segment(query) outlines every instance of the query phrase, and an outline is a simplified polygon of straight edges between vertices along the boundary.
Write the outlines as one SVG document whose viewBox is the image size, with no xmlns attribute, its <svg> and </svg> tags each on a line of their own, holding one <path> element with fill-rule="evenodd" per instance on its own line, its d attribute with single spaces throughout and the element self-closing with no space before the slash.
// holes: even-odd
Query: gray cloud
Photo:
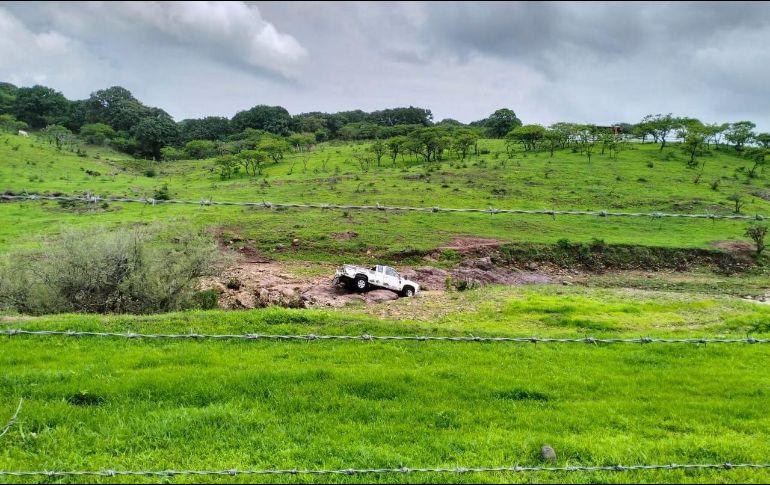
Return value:
<svg viewBox="0 0 770 485">
<path fill-rule="evenodd" d="M 181 3 L 8 3 L 0 3 L 0 79 L 25 84 L 44 82 L 72 96 L 87 96 L 90 91 L 118 83 L 149 103 L 163 107 L 178 118 L 216 114 L 229 115 L 258 103 L 281 104 L 293 112 L 318 110 L 371 109 L 410 104 L 432 108 L 436 118 L 451 117 L 466 121 L 478 119 L 503 106 L 512 107 L 525 121 L 545 123 L 568 119 L 600 123 L 637 120 L 649 112 L 672 112 L 713 121 L 755 120 L 763 129 L 770 130 L 770 56 L 764 48 L 770 41 L 770 3 L 590 3 L 474 2 L 420 3 L 232 2 L 221 5 Z"/>
</svg>

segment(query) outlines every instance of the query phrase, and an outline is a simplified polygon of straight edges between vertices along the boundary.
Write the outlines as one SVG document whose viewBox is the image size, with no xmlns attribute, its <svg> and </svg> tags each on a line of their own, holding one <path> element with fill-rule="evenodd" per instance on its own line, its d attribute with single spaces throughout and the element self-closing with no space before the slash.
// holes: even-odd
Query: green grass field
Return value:
<svg viewBox="0 0 770 485">
<path fill-rule="evenodd" d="M 769 347 L 765 345 L 627 345 L 377 342 L 154 341 L 89 338 L 0 336 L 0 427 L 25 397 L 20 420 L 0 441 L 0 470 L 331 468 L 552 465 L 539 460 L 540 446 L 550 443 L 557 452 L 556 466 L 674 463 L 770 462 L 767 404 L 770 391 Z M 86 158 L 57 151 L 33 138 L 0 135 L 0 191 L 151 197 L 165 183 L 174 198 L 248 201 L 340 203 L 459 207 L 529 208 L 731 213 L 730 194 L 742 194 L 745 214 L 769 214 L 767 173 L 751 180 L 735 171 L 750 164 L 726 148 L 709 153 L 700 183 L 674 144 L 661 153 L 657 146 L 634 144 L 615 160 L 596 153 L 591 161 L 569 151 L 535 155 L 518 152 L 509 160 L 499 140 L 482 141 L 489 154 L 442 162 L 433 172 L 407 158 L 364 172 L 350 160 L 354 144 L 323 144 L 306 157 L 297 153 L 266 169 L 263 177 L 221 181 L 210 160 L 160 163 L 156 177 L 146 177 L 143 164 L 104 148 L 89 148 Z M 728 276 L 709 273 L 610 273 L 590 277 L 584 286 L 489 287 L 431 298 L 405 299 L 374 307 L 352 306 L 337 310 L 194 311 L 154 316 L 65 315 L 31 318 L 15 315 L 0 316 L 0 328 L 133 332 L 585 337 L 770 338 L 770 306 L 742 301 L 735 296 L 765 293 L 769 285 L 765 271 Z M 115 227 L 156 223 L 169 232 L 204 228 L 236 233 L 260 252 L 276 259 L 330 262 L 371 261 L 405 251 L 434 249 L 459 236 L 489 237 L 514 242 L 590 241 L 704 249 L 719 241 L 745 241 L 745 222 L 403 213 L 242 209 L 233 207 L 157 206 L 112 203 L 106 208 L 66 208 L 52 202 L 0 203 L 0 255 L 30 247 L 68 227 Z M 770 478 L 769 471 L 719 470 L 611 473 L 370 475 L 349 477 L 272 477 L 264 481 L 361 483 L 600 482 L 764 483 Z M 76 483 L 81 479 L 5 479 L 3 483 Z M 168 482 L 222 482 L 214 477 L 175 478 Z M 126 478 L 85 478 L 86 483 L 120 483 Z M 359 237 L 343 241 L 332 234 L 354 230 Z M 131 482 L 155 482 L 159 479 L 131 478 Z"/>
<path fill-rule="evenodd" d="M 770 391 L 770 372 L 763 363 L 770 355 L 766 346 L 625 345 L 378 342 L 182 342 L 50 337 L 4 337 L 1 346 L 0 410 L 9 417 L 20 397 L 27 398 L 20 421 L 0 446 L 0 470 L 306 468 L 545 465 L 538 457 L 540 445 L 551 444 L 559 454 L 557 465 L 601 465 L 655 463 L 765 462 L 770 449 L 765 431 L 770 423 L 764 404 Z M 166 332 L 417 335 L 591 335 L 616 336 L 770 335 L 770 308 L 720 297 L 705 298 L 681 294 L 543 287 L 526 289 L 498 288 L 488 298 L 479 290 L 462 295 L 469 310 L 431 321 L 383 321 L 352 312 L 271 309 L 245 312 L 191 312 L 149 317 L 110 317 L 69 315 L 13 322 L 13 328 Z M 762 482 L 770 477 L 766 471 L 719 470 L 616 473 L 449 475 L 377 475 L 331 478 L 336 482 L 497 482 L 501 481 L 606 482 Z M 288 477 L 274 481 L 323 481 L 329 478 Z M 86 479 L 90 482 L 118 482 L 110 479 Z"/>
</svg>

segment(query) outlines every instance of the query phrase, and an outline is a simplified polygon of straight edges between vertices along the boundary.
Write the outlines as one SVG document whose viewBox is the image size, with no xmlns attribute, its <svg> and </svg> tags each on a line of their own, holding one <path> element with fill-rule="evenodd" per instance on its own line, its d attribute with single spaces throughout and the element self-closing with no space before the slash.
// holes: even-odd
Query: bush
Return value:
<svg viewBox="0 0 770 485">
<path fill-rule="evenodd" d="M 477 281 L 464 279 L 458 280 L 448 277 L 445 281 L 445 286 L 447 291 L 451 291 L 454 290 L 460 292 L 476 289 L 480 287 L 479 283 Z"/>
<path fill-rule="evenodd" d="M 196 284 L 200 277 L 219 274 L 225 261 L 210 238 L 198 235 L 184 235 L 174 238 L 175 243 L 161 244 L 157 239 L 153 241 L 147 232 L 139 230 L 124 230 L 112 233 L 101 230 L 87 232 L 67 231 L 57 240 L 49 241 L 43 250 L 37 253 L 11 255 L 6 264 L 0 267 L 0 307 L 30 314 L 73 312 L 100 313 L 150 313 L 202 307 L 200 297 L 196 297 Z"/>
<path fill-rule="evenodd" d="M 754 241 L 757 255 L 761 255 L 765 248 L 765 238 L 767 234 L 768 230 L 768 225 L 760 224 L 756 224 L 751 224 L 746 228 L 745 235 L 749 237 Z"/>
</svg>

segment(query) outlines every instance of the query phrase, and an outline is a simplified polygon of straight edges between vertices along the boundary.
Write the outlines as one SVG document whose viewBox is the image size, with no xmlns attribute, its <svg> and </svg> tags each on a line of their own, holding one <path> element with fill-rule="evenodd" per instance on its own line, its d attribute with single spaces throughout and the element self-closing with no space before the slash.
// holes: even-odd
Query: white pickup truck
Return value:
<svg viewBox="0 0 770 485">
<path fill-rule="evenodd" d="M 405 297 L 411 297 L 417 294 L 420 290 L 420 286 L 415 282 L 401 277 L 397 271 L 391 267 L 380 265 L 375 266 L 370 269 L 345 264 L 340 270 L 337 270 L 333 284 L 343 284 L 350 289 L 360 292 L 364 292 L 372 287 L 380 287 L 394 291 Z"/>
</svg>

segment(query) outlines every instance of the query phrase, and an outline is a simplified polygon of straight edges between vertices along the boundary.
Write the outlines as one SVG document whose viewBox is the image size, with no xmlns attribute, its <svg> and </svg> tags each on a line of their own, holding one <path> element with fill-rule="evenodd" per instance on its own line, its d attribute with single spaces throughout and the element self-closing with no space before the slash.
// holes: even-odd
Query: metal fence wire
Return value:
<svg viewBox="0 0 770 485">
<path fill-rule="evenodd" d="M 285 203 L 234 201 L 217 201 L 209 199 L 195 200 L 140 198 L 89 195 L 81 196 L 25 195 L 0 195 L 0 201 L 35 201 L 40 200 L 97 203 L 101 202 L 116 203 L 139 203 L 152 206 L 168 204 L 178 204 L 202 206 L 237 206 L 268 209 L 310 209 L 333 210 L 382 211 L 421 212 L 426 213 L 471 213 L 504 214 L 561 216 L 626 217 L 659 219 L 664 218 L 726 220 L 755 220 L 760 221 L 770 219 L 770 216 L 758 214 L 754 215 L 735 214 L 693 213 L 637 212 L 619 212 L 603 210 L 594 211 L 580 210 L 527 209 L 467 208 L 422 207 L 375 205 L 351 205 L 324 203 Z"/>
<path fill-rule="evenodd" d="M 22 336 L 91 337 L 137 339 L 207 340 L 284 341 L 328 341 L 332 340 L 347 341 L 414 341 L 418 342 L 495 343 L 593 344 L 770 344 L 770 339 L 742 338 L 686 338 L 688 339 L 642 337 L 638 338 L 596 338 L 592 337 L 576 338 L 520 337 L 445 336 L 404 336 L 392 335 L 388 336 L 378 335 L 316 335 L 312 334 L 296 335 L 262 334 L 253 333 L 245 334 L 211 334 L 197 333 L 175 334 L 157 334 L 153 333 L 77 331 L 1 329 L 0 336 Z"/>
</svg>

